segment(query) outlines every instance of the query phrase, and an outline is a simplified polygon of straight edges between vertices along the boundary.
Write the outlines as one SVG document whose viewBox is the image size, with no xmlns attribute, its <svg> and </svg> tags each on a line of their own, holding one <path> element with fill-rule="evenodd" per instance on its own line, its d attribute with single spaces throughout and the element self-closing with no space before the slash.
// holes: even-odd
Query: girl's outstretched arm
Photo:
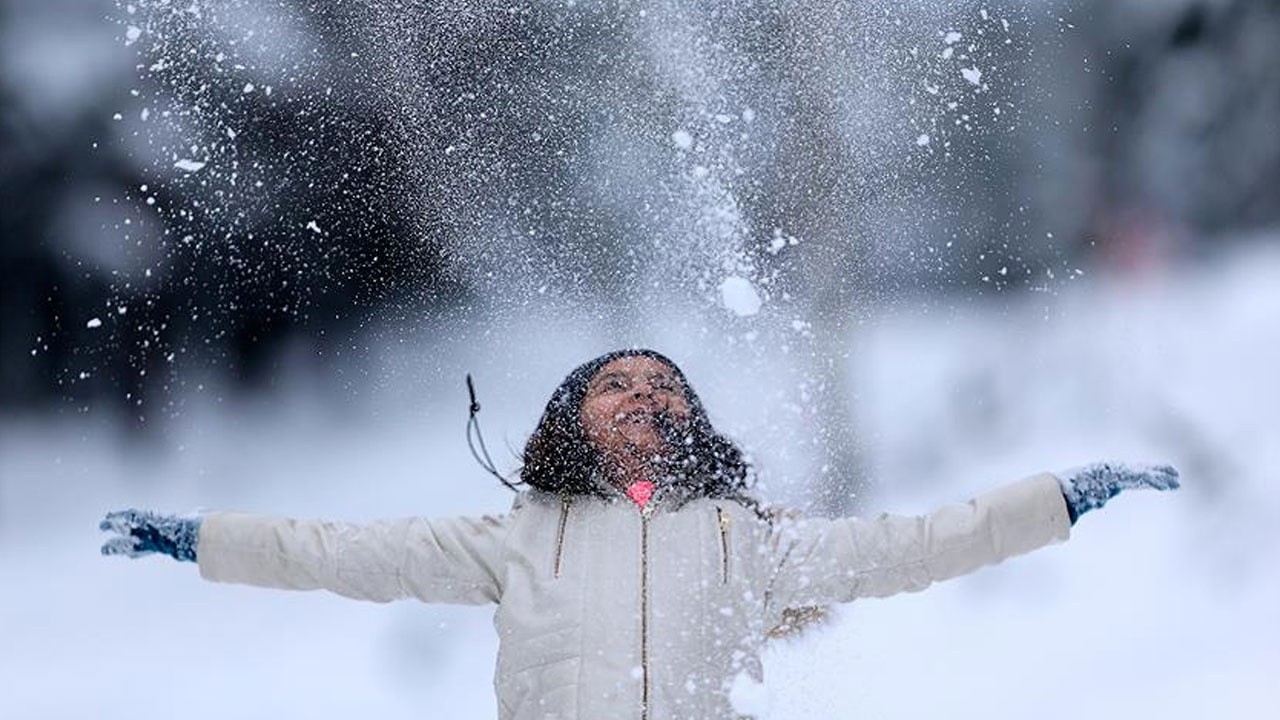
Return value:
<svg viewBox="0 0 1280 720">
<path fill-rule="evenodd" d="M 127 510 L 108 514 L 99 527 L 117 534 L 102 545 L 103 554 L 136 557 L 153 553 L 165 553 L 177 559 L 197 562 L 202 576 L 208 580 L 294 590 L 324 589 L 351 598 L 381 602 L 413 597 L 428 602 L 479 604 L 498 601 L 502 591 L 502 561 L 508 517 L 408 518 L 364 524 L 300 520 L 233 513 L 213 513 L 197 518 L 183 518 L 136 510 Z"/>
<path fill-rule="evenodd" d="M 869 518 L 803 519 L 781 524 L 774 532 L 773 548 L 775 568 L 771 595 L 778 608 L 848 602 L 860 597 L 876 597 L 921 590 L 938 581 L 948 579 L 1067 538 L 1072 524 L 1083 513 L 1097 508 L 1124 489 L 1146 487 L 1166 490 L 1178 487 L 1178 474 L 1172 467 L 1111 463 L 1097 463 L 1061 473 L 1043 473 L 978 496 L 969 502 L 948 505 L 923 516 L 880 515 Z"/>
</svg>

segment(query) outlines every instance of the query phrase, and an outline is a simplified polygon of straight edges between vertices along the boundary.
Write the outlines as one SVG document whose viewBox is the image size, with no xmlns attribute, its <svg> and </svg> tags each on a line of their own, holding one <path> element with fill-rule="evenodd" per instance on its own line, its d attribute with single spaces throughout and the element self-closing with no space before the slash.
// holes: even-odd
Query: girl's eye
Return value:
<svg viewBox="0 0 1280 720">
<path fill-rule="evenodd" d="M 670 378 L 663 376 L 656 376 L 650 379 L 651 384 L 655 389 L 659 389 L 664 391 L 673 392 L 677 389 L 674 381 Z"/>
</svg>

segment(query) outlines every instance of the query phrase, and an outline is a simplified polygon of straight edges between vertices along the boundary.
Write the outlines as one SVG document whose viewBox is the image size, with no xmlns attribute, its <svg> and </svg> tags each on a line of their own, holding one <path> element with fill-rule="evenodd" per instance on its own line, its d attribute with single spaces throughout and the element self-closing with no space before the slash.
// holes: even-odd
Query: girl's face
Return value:
<svg viewBox="0 0 1280 720">
<path fill-rule="evenodd" d="M 661 360 L 638 355 L 619 358 L 604 365 L 589 381 L 581 409 L 581 423 L 587 438 L 606 456 L 615 460 L 639 456 L 650 457 L 661 452 L 666 446 L 659 422 L 681 425 L 688 421 L 690 413 L 685 387 L 673 370 Z"/>
</svg>

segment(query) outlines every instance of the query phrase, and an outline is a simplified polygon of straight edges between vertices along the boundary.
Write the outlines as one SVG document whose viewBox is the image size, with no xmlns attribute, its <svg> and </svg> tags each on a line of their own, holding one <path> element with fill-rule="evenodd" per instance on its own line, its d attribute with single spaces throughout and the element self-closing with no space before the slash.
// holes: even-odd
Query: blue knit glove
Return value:
<svg viewBox="0 0 1280 720">
<path fill-rule="evenodd" d="M 197 517 L 179 517 L 132 509 L 107 513 L 100 523 L 100 529 L 118 534 L 105 542 L 101 549 L 102 555 L 123 555 L 134 558 L 153 553 L 167 554 L 177 560 L 195 562 L 199 531 L 201 519 Z"/>
<path fill-rule="evenodd" d="M 1072 525 L 1085 512 L 1102 507 L 1108 500 L 1127 488 L 1150 488 L 1160 490 L 1170 490 L 1179 488 L 1179 472 L 1170 465 L 1133 464 L 1113 462 L 1101 462 L 1073 468 L 1055 474 L 1061 484 Z"/>
</svg>

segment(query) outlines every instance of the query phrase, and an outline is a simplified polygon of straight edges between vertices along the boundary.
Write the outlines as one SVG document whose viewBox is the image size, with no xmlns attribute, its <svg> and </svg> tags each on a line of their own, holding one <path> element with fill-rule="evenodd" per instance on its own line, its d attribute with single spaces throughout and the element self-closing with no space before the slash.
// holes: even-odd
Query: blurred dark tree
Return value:
<svg viewBox="0 0 1280 720">
<path fill-rule="evenodd" d="M 1258 229 L 1280 225 L 1280 72 L 1280 3 L 1273 0 L 1232 0 L 1226 3 L 1190 0 L 1142 10 L 1134 3 L 1111 3 L 1098 1 L 1088 7 L 1088 22 L 1080 25 L 1090 40 L 1086 51 L 1097 64 L 1091 88 L 1094 132 L 1088 146 L 1099 159 L 1096 220 L 1084 242 L 1100 238 L 1099 249 L 1121 265 L 1137 265 L 1174 252 L 1200 253 L 1232 236 L 1243 237 Z"/>
</svg>

